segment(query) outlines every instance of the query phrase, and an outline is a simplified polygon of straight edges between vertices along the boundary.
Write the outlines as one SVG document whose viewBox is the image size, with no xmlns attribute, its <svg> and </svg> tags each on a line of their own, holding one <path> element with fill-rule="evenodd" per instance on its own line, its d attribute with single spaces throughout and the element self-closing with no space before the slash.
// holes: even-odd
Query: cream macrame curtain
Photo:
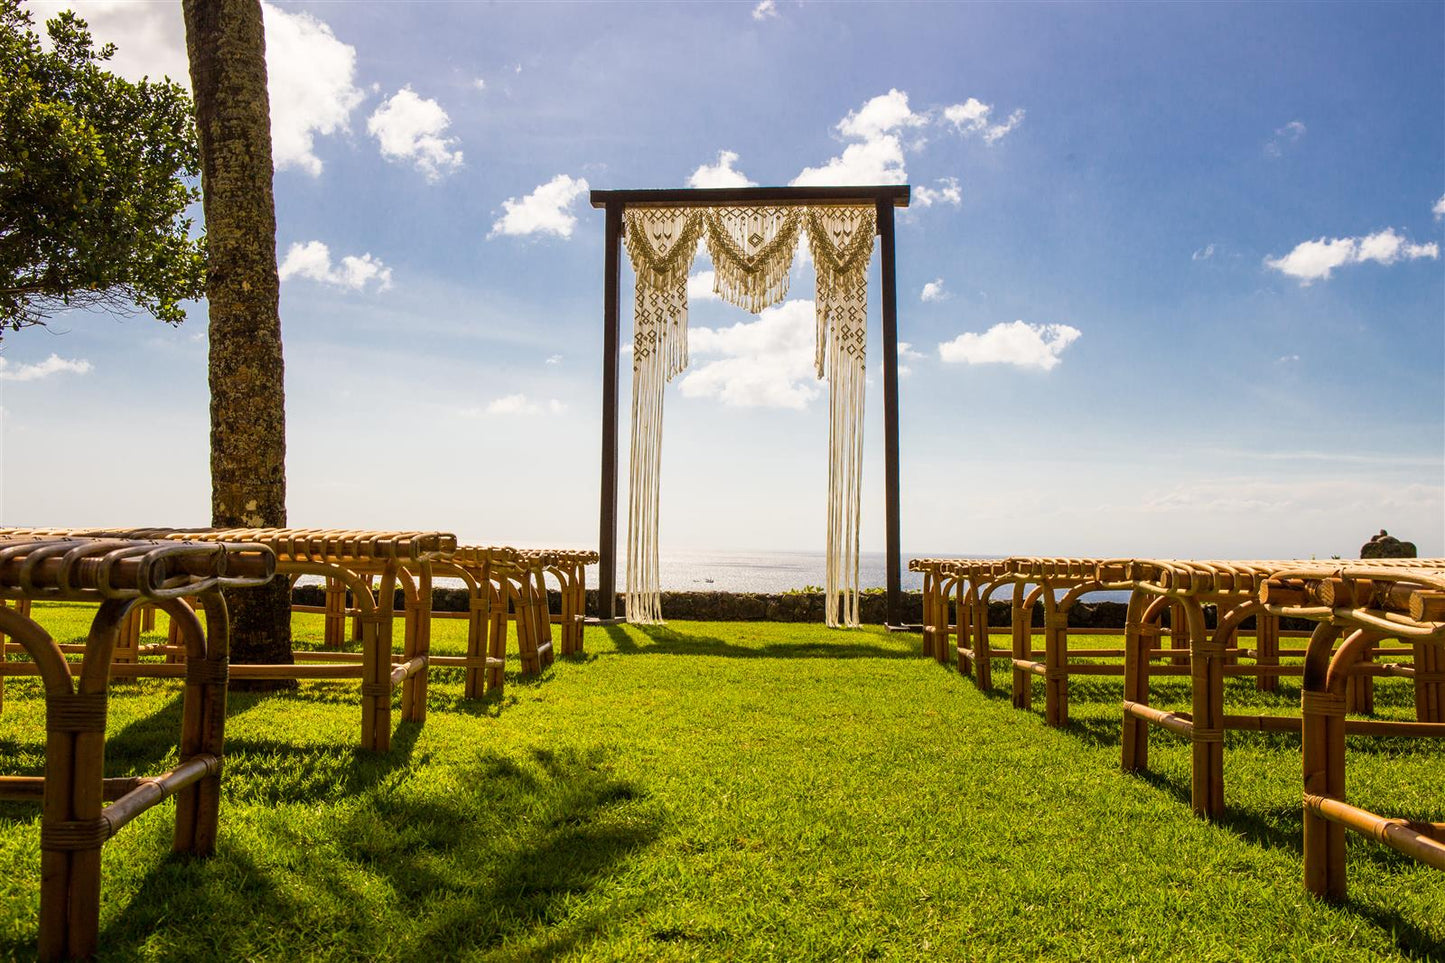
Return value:
<svg viewBox="0 0 1445 963">
<path fill-rule="evenodd" d="M 625 216 L 625 241 L 636 275 L 626 611 L 629 623 L 661 622 L 657 534 L 664 383 L 688 367 L 686 281 L 699 240 L 704 238 L 715 269 L 715 292 L 723 299 L 755 314 L 783 300 L 788 292 L 789 273 L 802 232 L 806 230 L 816 269 L 817 372 L 830 381 L 830 424 L 825 623 L 830 627 L 858 625 L 858 542 L 866 340 L 866 274 L 876 231 L 876 211 L 870 206 L 762 206 L 628 209 Z"/>
</svg>

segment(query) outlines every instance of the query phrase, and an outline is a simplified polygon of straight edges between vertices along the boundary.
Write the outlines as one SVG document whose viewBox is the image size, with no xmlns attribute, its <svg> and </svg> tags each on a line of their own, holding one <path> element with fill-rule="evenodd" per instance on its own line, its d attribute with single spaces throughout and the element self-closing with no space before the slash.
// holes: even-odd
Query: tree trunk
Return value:
<svg viewBox="0 0 1445 963">
<path fill-rule="evenodd" d="M 282 527 L 286 526 L 284 382 L 275 240 L 272 152 L 263 17 L 259 0 L 184 0 L 183 6 L 202 167 L 203 208 L 208 240 L 209 364 L 211 435 L 212 522 L 215 527 Z M 227 593 L 232 625 L 232 660 L 239 663 L 292 663 L 288 579 L 276 578 L 268 587 Z"/>
</svg>

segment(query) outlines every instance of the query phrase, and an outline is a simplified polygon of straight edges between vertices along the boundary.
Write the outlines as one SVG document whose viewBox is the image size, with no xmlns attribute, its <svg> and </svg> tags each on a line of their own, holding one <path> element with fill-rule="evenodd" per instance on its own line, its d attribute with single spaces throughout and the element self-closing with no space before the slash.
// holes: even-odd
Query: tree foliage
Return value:
<svg viewBox="0 0 1445 963">
<path fill-rule="evenodd" d="M 0 243 L 0 332 L 42 323 L 59 309 L 97 306 L 126 312 L 139 308 L 172 325 L 185 319 L 181 301 L 203 297 L 205 286 L 205 238 L 192 236 L 187 210 L 197 198 L 198 152 L 190 99 L 185 89 L 170 81 L 132 83 L 105 70 L 115 46 L 95 47 L 85 23 L 67 10 L 46 23 L 51 49 L 45 50 L 19 0 L 0 0 Z"/>
</svg>

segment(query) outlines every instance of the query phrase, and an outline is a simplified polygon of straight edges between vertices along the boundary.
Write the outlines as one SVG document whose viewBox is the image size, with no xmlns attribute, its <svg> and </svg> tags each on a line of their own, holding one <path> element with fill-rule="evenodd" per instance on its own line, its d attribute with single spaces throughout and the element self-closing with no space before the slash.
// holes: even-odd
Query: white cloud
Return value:
<svg viewBox="0 0 1445 963">
<path fill-rule="evenodd" d="M 957 132 L 965 134 L 977 134 L 983 138 L 985 142 L 991 144 L 996 142 L 1016 128 L 1024 120 L 1025 110 L 1016 108 L 1002 123 L 992 123 L 990 119 L 993 111 L 992 105 L 986 104 L 971 96 L 964 103 L 947 106 L 943 112 L 944 119 L 954 127 Z"/>
<path fill-rule="evenodd" d="M 1297 354 L 1287 354 L 1276 359 L 1276 364 L 1287 364 L 1299 362 L 1301 360 L 1301 356 Z"/>
<path fill-rule="evenodd" d="M 473 79 L 473 87 L 479 91 L 486 91 L 487 86 L 485 79 L 481 77 L 478 77 Z"/>
<path fill-rule="evenodd" d="M 560 354 L 553 354 L 545 359 L 545 364 L 550 365 L 559 365 L 562 361 L 564 357 Z"/>
<path fill-rule="evenodd" d="M 1445 195 L 1443 195 L 1435 203 L 1432 208 L 1432 212 L 1437 220 L 1445 217 Z"/>
<path fill-rule="evenodd" d="M 716 277 L 715 270 L 706 270 L 690 275 L 687 282 L 687 295 L 689 302 L 721 300 L 715 291 Z"/>
<path fill-rule="evenodd" d="M 524 393 L 516 393 L 497 398 L 488 403 L 483 410 L 467 409 L 465 413 L 471 415 L 532 415 L 546 411 L 555 414 L 565 411 L 567 406 L 558 399 L 551 399 L 544 403 L 532 400 Z"/>
<path fill-rule="evenodd" d="M 1018 320 L 1010 323 L 998 323 L 982 334 L 967 332 L 938 346 L 941 360 L 952 363 L 982 364 L 997 363 L 1050 371 L 1059 364 L 1061 353 L 1082 335 L 1078 329 L 1062 324 L 1034 325 Z"/>
<path fill-rule="evenodd" d="M 689 177 L 687 183 L 689 188 L 727 188 L 756 186 L 756 183 L 731 166 L 740 158 L 736 152 L 725 150 L 719 150 L 716 164 L 699 166 Z"/>
<path fill-rule="evenodd" d="M 503 202 L 504 214 L 495 221 L 488 236 L 522 236 L 534 234 L 551 234 L 564 238 L 571 238 L 577 219 L 568 209 L 577 198 L 589 190 L 588 182 L 581 178 L 574 179 L 564 174 L 560 174 L 521 199 L 509 198 Z"/>
<path fill-rule="evenodd" d="M 1322 238 L 1300 243 L 1288 254 L 1280 258 L 1265 258 L 1265 265 L 1291 277 L 1299 279 L 1303 287 L 1317 280 L 1327 280 L 1335 269 L 1348 264 L 1374 261 L 1386 266 L 1401 260 L 1413 260 L 1423 258 L 1438 259 L 1439 248 L 1437 243 L 1413 244 L 1390 228 L 1364 237 Z"/>
<path fill-rule="evenodd" d="M 716 358 L 699 364 L 695 359 L 693 370 L 683 378 L 679 389 L 685 397 L 715 398 L 727 406 L 801 409 L 821 394 L 814 364 L 815 324 L 815 301 L 799 298 L 764 310 L 755 320 L 717 329 L 694 327 L 690 333 L 690 352 L 694 359 Z"/>
<path fill-rule="evenodd" d="M 928 207 L 935 203 L 946 203 L 956 207 L 961 205 L 962 198 L 960 184 L 956 177 L 949 176 L 937 179 L 937 183 L 942 186 L 933 189 L 923 185 L 916 186 L 912 190 L 911 203 L 913 207 L 920 208 Z"/>
<path fill-rule="evenodd" d="M 837 128 L 845 137 L 868 140 L 911 127 L 921 127 L 927 123 L 927 116 L 913 112 L 909 106 L 907 93 L 896 89 L 890 89 L 889 93 L 876 96 L 864 104 L 859 110 L 850 112 L 843 120 L 838 123 Z"/>
<path fill-rule="evenodd" d="M 370 284 L 374 284 L 374 291 L 385 291 L 391 288 L 391 269 L 367 252 L 360 257 L 345 255 L 337 265 L 333 265 L 328 245 L 318 240 L 304 243 L 292 243 L 278 269 L 279 279 L 284 282 L 294 276 L 361 292 Z"/>
<path fill-rule="evenodd" d="M 273 158 L 277 170 L 295 166 L 314 176 L 321 174 L 323 164 L 314 152 L 314 137 L 348 130 L 350 114 L 364 100 L 364 93 L 354 85 L 357 57 L 355 48 L 338 40 L 326 23 L 305 12 L 290 13 L 270 4 L 262 4 L 266 34 L 266 55 L 272 124 Z"/>
<path fill-rule="evenodd" d="M 821 167 L 804 169 L 791 183 L 798 186 L 805 186 L 902 184 L 907 182 L 904 154 L 899 139 L 892 135 L 885 135 L 875 139 L 846 147 L 841 155 L 831 159 Z"/>
<path fill-rule="evenodd" d="M 314 152 L 314 137 L 347 131 L 351 112 L 363 101 L 364 93 L 355 86 L 356 49 L 336 38 L 328 24 L 305 12 L 292 13 L 263 2 L 274 163 L 278 170 L 294 167 L 317 176 L 323 165 Z M 67 0 L 63 2 L 32 2 L 27 5 L 42 20 L 70 8 L 87 21 L 97 42 L 114 42 L 118 49 L 108 68 L 131 80 L 166 76 L 189 90 L 190 85 L 183 17 L 173 4 L 128 2 L 124 0 Z"/>
<path fill-rule="evenodd" d="M 1214 243 L 1209 243 L 1203 248 L 1194 251 L 1191 256 L 1191 260 L 1196 261 L 1208 260 L 1214 256 L 1216 249 Z"/>
<path fill-rule="evenodd" d="M 903 130 L 925 125 L 928 118 L 909 109 L 907 93 L 891 88 L 888 93 L 872 98 L 856 111 L 851 112 L 836 126 L 842 136 L 859 141 L 845 147 L 842 154 L 815 168 L 806 168 L 790 183 L 801 186 L 902 184 L 907 182 L 903 146 L 899 136 Z"/>
<path fill-rule="evenodd" d="M 1284 149 L 1297 143 L 1307 132 L 1307 127 L 1302 121 L 1293 120 L 1279 128 L 1275 129 L 1273 137 L 1266 144 L 1264 150 L 1267 156 L 1276 157 L 1282 156 Z"/>
<path fill-rule="evenodd" d="M 899 341 L 897 345 L 898 373 L 899 377 L 909 377 L 912 373 L 912 363 L 923 360 L 926 356 L 922 353 L 913 349 L 911 343 Z"/>
<path fill-rule="evenodd" d="M 463 152 L 451 150 L 457 140 L 443 136 L 450 124 L 449 116 L 436 101 L 418 96 L 409 86 L 405 86 L 375 110 L 367 122 L 367 131 L 377 138 L 383 157 L 395 161 L 410 161 L 431 181 L 436 181 L 445 173 L 460 166 L 463 161 Z"/>
<path fill-rule="evenodd" d="M 924 284 L 919 299 L 924 303 L 945 301 L 950 295 L 944 290 L 944 279 L 938 278 Z"/>
<path fill-rule="evenodd" d="M 12 364 L 8 358 L 0 357 L 0 381 L 11 381 L 22 382 L 38 380 L 59 373 L 85 374 L 94 369 L 89 360 L 79 359 L 64 359 L 53 353 L 45 360 L 29 364 Z"/>
<path fill-rule="evenodd" d="M 762 0 L 753 8 L 752 15 L 753 20 L 761 21 L 766 19 L 779 17 L 776 7 L 776 0 Z"/>
</svg>

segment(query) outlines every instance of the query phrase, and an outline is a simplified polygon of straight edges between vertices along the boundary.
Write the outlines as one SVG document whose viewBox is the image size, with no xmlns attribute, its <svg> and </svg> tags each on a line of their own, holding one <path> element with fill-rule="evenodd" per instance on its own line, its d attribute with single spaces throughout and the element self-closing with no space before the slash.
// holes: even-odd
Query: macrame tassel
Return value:
<svg viewBox="0 0 1445 963">
<path fill-rule="evenodd" d="M 865 370 L 861 359 L 842 357 L 836 347 L 829 350 L 830 386 L 830 418 L 827 545 L 825 591 L 825 623 L 830 628 L 859 626 L 859 558 L 860 494 L 863 440 L 862 421 L 865 392 Z"/>
<path fill-rule="evenodd" d="M 664 356 L 654 350 L 634 362 L 630 456 L 628 544 L 626 588 L 626 618 L 631 624 L 661 623 L 658 533 L 664 374 Z"/>
<path fill-rule="evenodd" d="M 824 373 L 824 358 L 829 379 L 830 423 L 825 619 L 827 627 L 855 627 L 859 625 L 859 545 L 863 410 L 865 393 L 867 323 L 866 271 L 876 231 L 876 212 L 870 207 L 839 207 L 808 210 L 806 226 L 816 274 L 817 336 L 816 357 L 820 378 Z"/>
<path fill-rule="evenodd" d="M 802 219 L 796 209 L 784 207 L 713 208 L 704 214 L 707 246 L 715 269 L 714 292 L 722 299 L 755 314 L 783 300 L 788 293 L 790 268 L 796 251 Z"/>
<path fill-rule="evenodd" d="M 661 623 L 658 530 L 662 426 L 664 385 L 688 365 L 687 277 L 703 231 L 702 212 L 688 208 L 628 210 L 625 214 L 625 242 L 637 277 L 634 319 L 631 445 L 630 452 L 626 613 L 629 623 Z"/>
</svg>

